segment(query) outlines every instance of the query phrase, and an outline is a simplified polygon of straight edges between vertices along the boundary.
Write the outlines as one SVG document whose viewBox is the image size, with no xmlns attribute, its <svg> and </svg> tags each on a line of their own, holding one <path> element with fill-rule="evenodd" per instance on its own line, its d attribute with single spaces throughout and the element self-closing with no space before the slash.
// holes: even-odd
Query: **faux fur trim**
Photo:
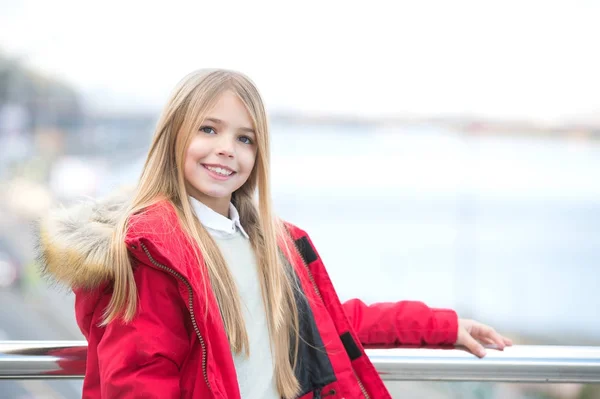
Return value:
<svg viewBox="0 0 600 399">
<path fill-rule="evenodd" d="M 118 222 L 128 207 L 131 199 L 130 192 L 121 192 L 101 200 L 82 202 L 67 208 L 63 207 L 52 210 L 48 215 L 40 220 L 37 232 L 37 253 L 42 275 L 73 288 L 95 288 L 104 282 L 113 278 L 114 272 L 110 264 L 106 261 L 113 233 Z"/>
</svg>

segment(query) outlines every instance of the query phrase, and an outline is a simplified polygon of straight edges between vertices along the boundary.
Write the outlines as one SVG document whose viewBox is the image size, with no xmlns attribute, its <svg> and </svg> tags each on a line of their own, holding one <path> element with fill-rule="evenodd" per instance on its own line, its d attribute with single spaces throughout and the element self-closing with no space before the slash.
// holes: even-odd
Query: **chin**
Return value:
<svg viewBox="0 0 600 399">
<path fill-rule="evenodd" d="M 228 190 L 216 189 L 212 189 L 208 187 L 206 189 L 200 188 L 200 190 L 203 194 L 207 196 L 215 199 L 228 198 L 230 197 L 232 193 Z"/>
</svg>

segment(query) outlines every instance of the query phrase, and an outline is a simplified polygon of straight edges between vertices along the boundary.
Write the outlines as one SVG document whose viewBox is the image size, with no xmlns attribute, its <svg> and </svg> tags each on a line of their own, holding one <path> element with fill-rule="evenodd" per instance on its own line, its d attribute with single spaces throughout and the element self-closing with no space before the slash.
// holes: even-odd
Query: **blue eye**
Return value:
<svg viewBox="0 0 600 399">
<path fill-rule="evenodd" d="M 199 130 L 205 133 L 210 134 L 216 133 L 214 129 L 215 128 L 213 128 L 209 126 L 202 126 Z"/>
<path fill-rule="evenodd" d="M 239 137 L 239 139 L 242 143 L 247 144 L 253 144 L 253 140 L 247 136 L 243 136 Z"/>
</svg>

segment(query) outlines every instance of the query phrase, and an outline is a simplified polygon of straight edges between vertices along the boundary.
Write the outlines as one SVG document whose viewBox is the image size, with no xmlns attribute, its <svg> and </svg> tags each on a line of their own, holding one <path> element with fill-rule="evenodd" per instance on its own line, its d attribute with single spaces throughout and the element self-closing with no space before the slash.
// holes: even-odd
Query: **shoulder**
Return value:
<svg viewBox="0 0 600 399">
<path fill-rule="evenodd" d="M 125 238 L 125 242 L 130 253 L 139 261 L 145 264 L 153 264 L 158 263 L 167 265 L 171 268 L 187 276 L 190 272 L 189 268 L 198 262 L 192 245 L 180 222 L 180 218 L 174 204 L 167 200 L 161 200 L 141 211 L 130 216 L 128 223 L 127 234 Z"/>
<path fill-rule="evenodd" d="M 171 247 L 175 246 L 174 244 L 184 242 L 186 235 L 181 225 L 178 213 L 172 203 L 167 200 L 161 200 L 130 216 L 128 220 L 127 232 L 125 240 L 130 249 L 134 249 L 137 244 L 145 243 L 160 247 Z"/>
<path fill-rule="evenodd" d="M 169 200 L 161 200 L 146 208 L 130 216 L 128 222 L 127 233 L 125 239 L 126 244 L 130 252 L 139 259 L 147 260 L 147 254 L 144 250 L 144 247 L 154 254 L 175 261 L 180 261 L 183 254 L 181 250 L 189 245 L 186 235 L 180 223 L 179 217 L 174 205 Z"/>
<path fill-rule="evenodd" d="M 306 231 L 292 223 L 287 221 L 283 221 L 284 226 L 285 228 L 288 232 L 293 240 L 295 241 L 304 237 L 308 238 L 309 239 L 308 233 Z"/>
<path fill-rule="evenodd" d="M 289 222 L 284 221 L 284 226 L 303 260 L 307 265 L 319 260 L 319 256 L 317 251 L 309 235 L 306 231 L 299 227 Z"/>
<path fill-rule="evenodd" d="M 132 239 L 160 234 L 164 234 L 175 227 L 179 226 L 179 218 L 174 206 L 170 201 L 163 199 L 134 214 L 129 217 L 127 231 L 127 236 Z"/>
</svg>

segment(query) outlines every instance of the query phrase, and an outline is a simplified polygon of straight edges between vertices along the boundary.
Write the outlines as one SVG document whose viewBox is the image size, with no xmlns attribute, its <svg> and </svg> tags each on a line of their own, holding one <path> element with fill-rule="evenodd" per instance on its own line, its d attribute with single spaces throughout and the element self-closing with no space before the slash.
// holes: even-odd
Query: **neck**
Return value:
<svg viewBox="0 0 600 399">
<path fill-rule="evenodd" d="M 216 212 L 228 218 L 229 218 L 229 201 L 225 203 L 221 205 L 222 204 L 216 204 L 214 207 L 210 205 L 206 205 L 208 206 Z"/>
<path fill-rule="evenodd" d="M 225 198 L 217 198 L 208 196 L 201 193 L 198 195 L 194 192 L 191 196 L 214 211 L 228 218 L 229 218 L 229 209 L 230 205 L 231 197 Z"/>
</svg>

